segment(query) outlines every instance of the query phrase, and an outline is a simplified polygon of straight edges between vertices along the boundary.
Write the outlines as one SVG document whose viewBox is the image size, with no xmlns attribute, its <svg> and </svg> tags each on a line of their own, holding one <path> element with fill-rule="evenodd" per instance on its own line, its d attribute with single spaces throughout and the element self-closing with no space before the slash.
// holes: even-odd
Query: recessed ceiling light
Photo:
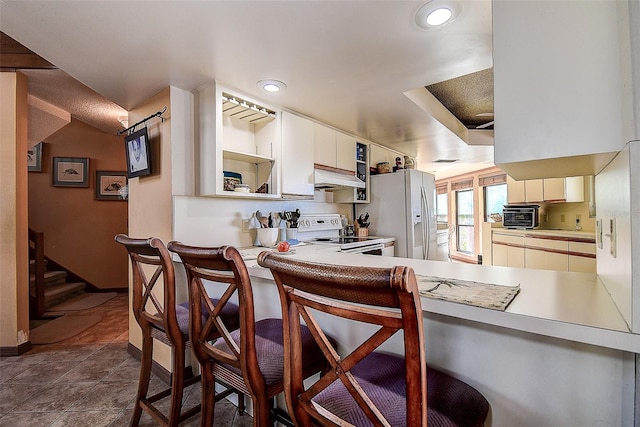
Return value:
<svg viewBox="0 0 640 427">
<path fill-rule="evenodd" d="M 426 22 L 428 25 L 435 26 L 441 25 L 445 23 L 450 19 L 452 15 L 452 11 L 447 8 L 438 8 L 429 13 L 426 18 Z"/>
<path fill-rule="evenodd" d="M 454 21 L 461 12 L 462 6 L 457 2 L 453 0 L 432 0 L 421 7 L 418 11 L 415 18 L 417 25 L 425 29 L 435 29 L 440 28 Z"/>
<path fill-rule="evenodd" d="M 275 93 L 286 88 L 286 84 L 280 81 L 271 79 L 267 79 L 269 80 L 262 80 L 257 83 L 258 87 L 266 91 L 271 93 Z"/>
</svg>

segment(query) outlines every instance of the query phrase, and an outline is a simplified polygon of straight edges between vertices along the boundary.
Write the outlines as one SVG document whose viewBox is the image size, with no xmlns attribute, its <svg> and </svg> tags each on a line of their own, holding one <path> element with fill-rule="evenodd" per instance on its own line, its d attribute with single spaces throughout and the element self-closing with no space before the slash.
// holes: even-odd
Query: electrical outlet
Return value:
<svg viewBox="0 0 640 427">
<path fill-rule="evenodd" d="M 249 233 L 250 227 L 249 229 L 250 219 L 243 219 L 242 222 L 242 232 L 245 233 Z"/>
<path fill-rule="evenodd" d="M 560 217 L 560 222 L 564 222 L 562 223 L 566 222 L 566 218 L 565 214 L 561 214 Z"/>
</svg>

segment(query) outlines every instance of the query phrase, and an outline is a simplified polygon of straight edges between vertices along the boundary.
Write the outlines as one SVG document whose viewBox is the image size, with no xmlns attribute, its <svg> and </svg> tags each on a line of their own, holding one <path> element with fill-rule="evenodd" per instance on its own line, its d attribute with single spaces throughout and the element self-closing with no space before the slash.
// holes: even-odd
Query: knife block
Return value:
<svg viewBox="0 0 640 427">
<path fill-rule="evenodd" d="M 358 223 L 354 224 L 354 228 L 355 236 L 358 237 L 367 237 L 368 235 L 368 228 L 365 228 L 359 227 Z"/>
</svg>

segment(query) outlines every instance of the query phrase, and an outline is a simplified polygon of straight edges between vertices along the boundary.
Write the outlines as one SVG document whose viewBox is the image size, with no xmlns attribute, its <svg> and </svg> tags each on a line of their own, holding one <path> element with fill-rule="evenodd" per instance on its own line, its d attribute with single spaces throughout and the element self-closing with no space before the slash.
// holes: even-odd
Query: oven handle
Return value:
<svg viewBox="0 0 640 427">
<path fill-rule="evenodd" d="M 375 244 L 370 245 L 353 248 L 347 249 L 341 249 L 340 252 L 345 253 L 359 254 L 361 253 L 379 250 L 383 250 L 385 246 L 384 243 L 379 243 Z"/>
</svg>

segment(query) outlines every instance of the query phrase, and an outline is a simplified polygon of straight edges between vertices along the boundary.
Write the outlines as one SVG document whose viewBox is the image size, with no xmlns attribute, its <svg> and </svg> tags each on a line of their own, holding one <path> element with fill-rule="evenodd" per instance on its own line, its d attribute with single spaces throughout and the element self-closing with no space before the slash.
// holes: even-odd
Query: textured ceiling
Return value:
<svg viewBox="0 0 640 427">
<path fill-rule="evenodd" d="M 275 106 L 295 111 L 349 133 L 415 156 L 418 169 L 438 172 L 446 168 L 433 160 L 445 158 L 458 160 L 455 165 L 492 165 L 493 147 L 467 142 L 407 96 L 410 91 L 492 68 L 491 0 L 456 0 L 462 13 L 452 22 L 436 29 L 424 29 L 416 25 L 416 13 L 427 1 L 250 1 L 52 1 L 35 0 L 29 2 L 3 1 L 0 22 L 1 30 L 88 87 L 126 109 L 132 109 L 170 85 L 190 92 L 215 80 L 226 86 Z M 279 94 L 268 94 L 257 88 L 256 82 L 268 78 L 282 79 L 289 87 Z M 432 4 L 455 0 L 431 0 Z"/>
<path fill-rule="evenodd" d="M 486 126 L 493 121 L 493 92 L 494 86 L 493 67 L 485 70 L 426 86 L 427 90 L 433 94 L 443 105 L 469 129 L 474 129 L 480 126 L 486 129 L 493 129 L 493 125 Z"/>
</svg>

